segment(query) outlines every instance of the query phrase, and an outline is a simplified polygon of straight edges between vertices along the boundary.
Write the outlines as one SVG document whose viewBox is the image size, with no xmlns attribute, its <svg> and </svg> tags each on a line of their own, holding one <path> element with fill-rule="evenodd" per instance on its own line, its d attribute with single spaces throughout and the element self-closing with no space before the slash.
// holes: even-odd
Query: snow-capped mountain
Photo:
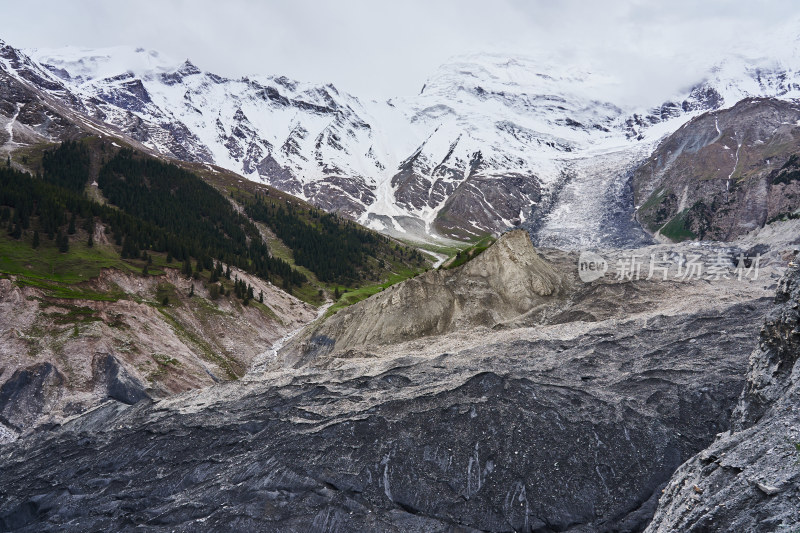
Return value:
<svg viewBox="0 0 800 533">
<path fill-rule="evenodd" d="M 800 97 L 800 70 L 786 60 L 747 60 L 734 56 L 714 68 L 704 80 L 669 101 L 644 110 L 600 96 L 620 81 L 602 73 L 571 68 L 539 59 L 482 54 L 462 57 L 444 65 L 426 81 L 418 95 L 381 102 L 352 96 L 331 85 L 312 85 L 277 76 L 251 76 L 233 80 L 203 71 L 189 61 L 175 63 L 150 50 L 118 48 L 99 50 L 74 49 L 19 51 L 5 45 L 1 69 L 18 81 L 34 84 L 48 95 L 162 153 L 182 159 L 212 163 L 271 184 L 329 210 L 338 211 L 382 231 L 412 238 L 429 238 L 436 235 L 464 238 L 518 224 L 532 224 L 546 233 L 543 242 L 579 245 L 598 238 L 601 216 L 609 197 L 618 199 L 632 166 L 651 153 L 657 140 L 706 110 L 732 106 L 746 96 Z"/>
</svg>

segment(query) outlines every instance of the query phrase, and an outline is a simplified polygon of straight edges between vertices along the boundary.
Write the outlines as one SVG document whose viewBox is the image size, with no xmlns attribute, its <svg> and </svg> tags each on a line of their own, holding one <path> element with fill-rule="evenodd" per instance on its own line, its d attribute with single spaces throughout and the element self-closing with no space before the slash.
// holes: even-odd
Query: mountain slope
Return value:
<svg viewBox="0 0 800 533">
<path fill-rule="evenodd" d="M 320 305 L 346 287 L 385 283 L 412 275 L 425 266 L 422 254 L 354 223 L 323 212 L 284 193 L 211 169 L 204 181 L 197 173 L 120 145 L 122 138 L 86 137 L 56 145 L 5 143 L 12 151 L 0 171 L 0 394 L 0 440 L 12 439 L 41 424 L 80 413 L 110 398 L 129 403 L 242 377 L 278 340 L 318 316 L 309 302 Z M 274 216 L 263 219 L 248 209 L 256 201 Z M 21 127 L 14 123 L 10 131 L 15 134 Z M 74 135 L 85 135 L 76 125 Z"/>
<path fill-rule="evenodd" d="M 638 109 L 599 96 L 618 81 L 595 71 L 570 71 L 537 58 L 479 55 L 464 57 L 442 66 L 427 82 L 419 95 L 378 102 L 349 95 L 330 85 L 316 86 L 277 76 L 254 76 L 233 80 L 204 72 L 188 61 L 178 65 L 143 50 L 79 50 L 34 51 L 35 60 L 16 50 L 19 59 L 3 63 L 12 78 L 36 78 L 49 94 L 71 107 L 109 124 L 162 153 L 191 161 L 212 162 L 297 195 L 327 210 L 337 211 L 382 231 L 408 238 L 428 238 L 441 235 L 466 239 L 526 222 L 535 223 L 544 238 L 561 244 L 566 235 L 556 230 L 558 222 L 547 223 L 553 211 L 573 200 L 580 211 L 586 205 L 597 210 L 585 218 L 602 219 L 620 208 L 591 205 L 595 190 L 612 191 L 627 172 L 647 155 L 656 140 L 702 112 L 732 105 L 747 96 L 797 97 L 800 93 L 797 69 L 792 63 L 734 58 L 722 62 L 698 85 L 651 109 Z M 572 179 L 575 162 L 597 177 L 576 196 L 559 199 L 559 191 Z M 618 152 L 631 166 L 611 170 L 601 158 Z M 579 240 L 603 241 L 602 229 L 592 225 Z"/>
<path fill-rule="evenodd" d="M 636 215 L 646 229 L 676 240 L 691 238 L 730 240 L 780 217 L 795 216 L 800 208 L 800 164 L 797 160 L 800 149 L 800 106 L 797 102 L 772 99 L 746 99 L 731 108 L 705 114 L 690 121 L 664 140 L 643 165 L 636 170 L 633 179 L 635 202 L 639 206 Z"/>
<path fill-rule="evenodd" d="M 89 199 L 83 192 L 91 178 L 89 145 L 104 146 L 96 138 L 47 150 L 42 156 L 43 174 L 35 176 L 9 168 L 0 168 L 0 434 L 0 440 L 10 440 L 46 422 L 54 422 L 75 415 L 111 398 L 129 404 L 243 376 L 258 355 L 289 331 L 313 319 L 314 309 L 255 275 L 254 265 L 229 254 L 224 277 L 220 258 L 209 258 L 207 246 L 230 240 L 232 230 L 222 234 L 196 223 L 192 232 L 173 233 L 175 217 L 192 220 L 192 208 L 170 206 L 161 219 L 143 220 L 130 210 Z M 202 190 L 196 177 L 194 199 L 219 197 L 221 204 L 203 204 L 208 214 L 229 222 L 237 219 L 231 207 L 215 190 Z M 159 183 L 175 185 L 170 176 L 160 175 Z M 237 246 L 219 248 L 223 257 Z M 116 158 L 109 147 L 106 152 L 111 162 Z M 155 204 L 151 195 L 144 202 Z M 95 200 L 102 193 L 94 189 Z"/>
</svg>

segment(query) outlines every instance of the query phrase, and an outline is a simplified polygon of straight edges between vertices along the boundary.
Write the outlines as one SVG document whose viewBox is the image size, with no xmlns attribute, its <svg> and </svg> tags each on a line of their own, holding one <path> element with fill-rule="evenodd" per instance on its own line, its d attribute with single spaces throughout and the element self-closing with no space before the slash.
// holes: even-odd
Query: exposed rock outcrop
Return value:
<svg viewBox="0 0 800 533">
<path fill-rule="evenodd" d="M 133 404 L 150 397 L 146 390 L 146 386 L 139 380 L 130 374 L 119 361 L 117 358 L 110 354 L 100 354 L 96 361 L 96 370 L 98 371 L 97 382 L 104 384 L 107 390 L 108 397 L 127 404 Z"/>
<path fill-rule="evenodd" d="M 767 316 L 758 346 L 751 355 L 745 388 L 733 416 L 731 431 L 725 432 L 712 444 L 678 469 L 666 489 L 653 520 L 647 531 L 653 533 L 680 531 L 690 533 L 717 531 L 751 531 L 755 532 L 794 531 L 800 524 L 800 446 L 800 311 L 800 268 L 796 267 L 780 281 L 774 307 Z"/>
<path fill-rule="evenodd" d="M 494 327 L 552 302 L 566 284 L 563 275 L 538 255 L 526 231 L 514 230 L 504 235 L 477 258 L 454 270 L 434 270 L 393 286 L 373 297 L 340 311 L 329 319 L 298 338 L 292 345 L 283 350 L 290 365 L 311 360 L 334 351 L 390 344 L 430 335 L 435 335 L 476 326 Z"/>
<path fill-rule="evenodd" d="M 53 407 L 64 393 L 62 387 L 65 381 L 63 376 L 52 364 L 44 362 L 18 369 L 0 386 L 0 421 L 6 426 L 18 431 L 28 426 L 47 410 Z"/>
</svg>

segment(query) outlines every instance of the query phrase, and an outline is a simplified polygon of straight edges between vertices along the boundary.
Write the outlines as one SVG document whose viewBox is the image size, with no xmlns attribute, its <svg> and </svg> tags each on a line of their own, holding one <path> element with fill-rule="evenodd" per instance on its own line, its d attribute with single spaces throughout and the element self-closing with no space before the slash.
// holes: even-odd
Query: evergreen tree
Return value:
<svg viewBox="0 0 800 533">
<path fill-rule="evenodd" d="M 126 236 L 122 243 L 121 257 L 124 259 L 129 258 L 133 259 L 139 257 L 140 253 L 137 245 L 132 237 Z"/>
<path fill-rule="evenodd" d="M 59 232 L 56 238 L 56 243 L 60 252 L 63 253 L 67 253 L 69 250 L 69 243 L 68 236 L 63 234 L 59 230 Z"/>
<path fill-rule="evenodd" d="M 32 247 L 35 249 L 39 247 L 40 243 L 40 239 L 38 230 L 35 230 L 33 236 Z"/>
<path fill-rule="evenodd" d="M 264 300 L 263 295 L 263 291 L 260 291 L 259 296 L 259 302 L 263 304 Z"/>
<path fill-rule="evenodd" d="M 182 270 L 182 274 L 188 278 L 192 277 L 192 268 L 189 260 L 187 259 L 186 259 L 183 264 Z"/>
<path fill-rule="evenodd" d="M 211 283 L 208 288 L 209 292 L 209 296 L 212 300 L 216 300 L 220 295 L 220 285 L 216 283 Z"/>
<path fill-rule="evenodd" d="M 94 233 L 90 233 L 88 238 L 87 245 L 88 247 L 92 248 L 94 243 L 93 234 Z"/>
<path fill-rule="evenodd" d="M 95 225 L 94 216 L 90 216 L 85 219 L 84 223 L 83 228 L 87 233 L 93 233 L 95 229 Z"/>
<path fill-rule="evenodd" d="M 189 297 L 193 297 L 194 295 L 194 284 L 191 284 L 189 295 Z"/>
<path fill-rule="evenodd" d="M 74 235 L 76 231 L 76 226 L 75 228 L 76 221 L 76 217 L 74 213 L 73 213 L 70 219 L 68 228 L 67 233 L 70 235 Z"/>
</svg>

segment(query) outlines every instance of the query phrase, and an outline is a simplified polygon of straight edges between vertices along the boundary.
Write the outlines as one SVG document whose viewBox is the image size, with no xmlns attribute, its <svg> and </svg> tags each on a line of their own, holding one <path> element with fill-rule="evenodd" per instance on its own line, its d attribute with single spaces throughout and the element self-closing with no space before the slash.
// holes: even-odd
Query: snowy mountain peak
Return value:
<svg viewBox="0 0 800 533">
<path fill-rule="evenodd" d="M 411 238 L 428 238 L 432 235 L 467 238 L 526 222 L 548 225 L 546 220 L 566 223 L 559 208 L 565 185 L 582 171 L 594 183 L 573 192 L 570 201 L 593 203 L 604 196 L 597 191 L 617 187 L 629 168 L 607 164 L 608 153 L 623 154 L 614 159 L 633 165 L 662 137 L 704 111 L 730 106 L 748 96 L 800 97 L 800 70 L 793 55 L 773 60 L 749 59 L 737 54 L 722 62 L 686 90 L 649 108 L 636 109 L 620 95 L 620 78 L 595 68 L 545 57 L 478 54 L 457 57 L 441 66 L 426 82 L 419 95 L 381 102 L 362 100 L 331 85 L 315 85 L 277 75 L 257 75 L 231 79 L 203 71 L 188 60 L 181 63 L 140 48 L 33 50 L 33 61 L 7 45 L 1 49 L 9 74 L 37 83 L 94 118 L 111 124 L 140 142 L 173 157 L 216 164 L 270 184 L 383 231 Z M 572 220 L 573 234 L 592 230 L 592 220 Z"/>
<path fill-rule="evenodd" d="M 497 54 L 472 54 L 452 58 L 449 62 L 441 65 L 435 74 L 427 80 L 425 92 L 432 93 L 438 90 L 450 91 L 455 87 L 481 88 L 488 92 L 504 92 L 538 94 L 560 94 L 567 88 L 588 98 L 597 87 L 617 82 L 612 77 L 572 66 L 568 68 L 551 60 L 526 56 L 510 56 Z"/>
<path fill-rule="evenodd" d="M 186 59 L 183 64 L 180 65 L 176 71 L 177 72 L 184 76 L 199 74 L 201 73 L 201 70 L 196 66 L 188 59 Z"/>
<path fill-rule="evenodd" d="M 34 58 L 40 63 L 69 73 L 70 77 L 81 82 L 89 82 L 93 80 L 115 77 L 126 73 L 130 73 L 136 76 L 143 76 L 156 74 L 174 70 L 178 63 L 154 50 L 149 50 L 139 47 L 120 46 L 95 49 L 91 49 L 71 46 L 57 49 L 34 49 L 28 51 L 29 55 Z"/>
</svg>

